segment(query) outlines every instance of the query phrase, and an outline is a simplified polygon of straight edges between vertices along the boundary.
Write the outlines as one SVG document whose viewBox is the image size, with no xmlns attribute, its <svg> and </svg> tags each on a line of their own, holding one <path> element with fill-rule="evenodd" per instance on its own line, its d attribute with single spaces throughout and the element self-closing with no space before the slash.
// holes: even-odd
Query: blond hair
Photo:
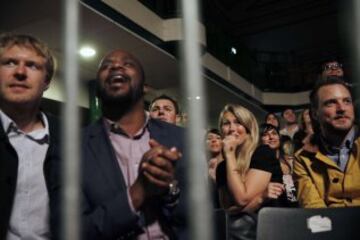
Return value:
<svg viewBox="0 0 360 240">
<path fill-rule="evenodd" d="M 259 138 L 259 130 L 257 121 L 254 115 L 246 108 L 236 104 L 227 104 L 224 108 L 220 114 L 219 119 L 219 128 L 223 138 L 224 134 L 222 128 L 224 120 L 224 115 L 228 112 L 233 114 L 239 122 L 247 130 L 248 136 L 242 144 L 240 150 L 236 152 L 237 171 L 239 172 L 242 177 L 244 177 L 250 165 L 251 157 L 255 150 L 258 144 Z"/>
<path fill-rule="evenodd" d="M 8 48 L 10 48 L 14 46 L 24 47 L 29 49 L 33 49 L 39 56 L 44 57 L 46 61 L 45 65 L 46 71 L 46 80 L 49 81 L 51 80 L 54 74 L 55 70 L 55 59 L 47 45 L 36 38 L 32 36 L 28 35 L 8 33 L 7 33 L 0 35 L 0 55 L 3 54 L 4 50 Z"/>
</svg>

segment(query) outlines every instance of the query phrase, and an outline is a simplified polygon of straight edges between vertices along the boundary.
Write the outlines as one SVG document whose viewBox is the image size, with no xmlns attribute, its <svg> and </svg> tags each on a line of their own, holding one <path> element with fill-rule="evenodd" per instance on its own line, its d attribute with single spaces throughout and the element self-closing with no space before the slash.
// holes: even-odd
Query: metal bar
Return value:
<svg viewBox="0 0 360 240">
<path fill-rule="evenodd" d="M 80 161 L 79 146 L 79 123 L 78 98 L 77 98 L 79 86 L 78 79 L 78 59 L 77 54 L 78 42 L 79 2 L 76 0 L 64 0 L 63 10 L 64 28 L 63 33 L 64 39 L 64 69 L 65 91 L 65 103 L 63 111 L 63 133 L 62 140 L 64 162 L 63 173 L 63 196 L 62 227 L 63 225 L 62 239 L 70 240 L 75 240 L 80 239 L 80 235 L 79 186 L 79 165 Z"/>
<path fill-rule="evenodd" d="M 183 65 L 183 83 L 185 87 L 185 95 L 189 99 L 188 104 L 189 123 L 187 130 L 187 150 L 189 158 L 187 161 L 189 192 L 189 207 L 188 212 L 192 214 L 189 218 L 190 234 L 190 239 L 207 240 L 211 240 L 213 236 L 212 227 L 212 214 L 211 205 L 209 199 L 211 199 L 207 182 L 206 173 L 204 134 L 204 125 L 206 113 L 206 101 L 204 93 L 203 80 L 201 72 L 201 62 L 199 30 L 199 2 L 196 0 L 182 0 L 183 26 L 184 39 L 182 55 Z"/>
</svg>

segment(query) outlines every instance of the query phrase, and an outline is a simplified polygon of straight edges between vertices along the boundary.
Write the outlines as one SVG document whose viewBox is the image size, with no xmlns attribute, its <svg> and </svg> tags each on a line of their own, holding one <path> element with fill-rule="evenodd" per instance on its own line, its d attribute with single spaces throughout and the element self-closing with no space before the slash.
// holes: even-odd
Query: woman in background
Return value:
<svg viewBox="0 0 360 240">
<path fill-rule="evenodd" d="M 271 180 L 275 181 L 274 177 L 276 178 L 281 177 L 281 172 L 279 163 L 276 158 L 274 151 L 265 145 L 258 146 L 259 133 L 258 124 L 253 114 L 248 110 L 240 105 L 228 104 L 224 108 L 219 117 L 219 126 L 223 139 L 223 154 L 224 160 L 218 164 L 217 171 L 217 183 L 220 195 L 220 202 L 223 208 L 227 210 L 230 214 L 230 220 L 229 222 L 231 239 L 256 239 L 256 214 L 248 212 L 252 205 L 259 205 L 258 201 L 259 196 L 263 194 Z"/>
<path fill-rule="evenodd" d="M 212 200 L 214 209 L 220 208 L 219 197 L 219 195 L 216 186 L 216 170 L 218 163 L 222 161 L 223 160 L 222 149 L 222 141 L 220 133 L 221 132 L 217 129 L 211 129 L 207 131 L 206 136 L 206 144 L 207 156 L 208 174 L 210 189 L 212 195 L 213 201 Z"/>
<path fill-rule="evenodd" d="M 222 153 L 222 141 L 220 131 L 217 129 L 211 129 L 207 131 L 206 136 L 206 142 L 208 166 L 208 171 L 209 177 L 215 184 L 216 182 L 216 170 L 217 164 L 223 160 Z"/>
<path fill-rule="evenodd" d="M 276 152 L 276 157 L 280 163 L 281 170 L 282 174 L 281 179 L 277 179 L 277 182 L 272 182 L 268 185 L 267 190 L 263 196 L 264 200 L 269 202 L 267 205 L 281 207 L 297 207 L 296 191 L 292 177 L 293 168 L 294 150 L 293 143 L 290 141 L 281 142 L 280 134 L 277 128 L 270 124 L 262 124 L 260 128 L 261 140 L 262 143 L 267 145 Z M 273 193 L 281 193 L 280 195 Z"/>
<path fill-rule="evenodd" d="M 311 121 L 309 109 L 305 109 L 300 115 L 300 130 L 294 135 L 293 142 L 295 147 L 295 151 L 299 150 L 304 144 L 309 143 L 310 143 L 311 137 L 313 134 L 313 129 Z"/>
<path fill-rule="evenodd" d="M 278 128 L 280 128 L 280 121 L 276 114 L 272 112 L 268 113 L 265 117 L 265 123 L 270 124 Z"/>
</svg>

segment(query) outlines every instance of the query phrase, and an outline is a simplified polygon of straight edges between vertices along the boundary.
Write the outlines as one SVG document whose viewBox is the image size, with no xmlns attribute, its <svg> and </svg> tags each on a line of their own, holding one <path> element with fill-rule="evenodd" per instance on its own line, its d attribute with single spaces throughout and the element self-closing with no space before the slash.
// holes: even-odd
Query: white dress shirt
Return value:
<svg viewBox="0 0 360 240">
<path fill-rule="evenodd" d="M 49 199 L 43 171 L 43 165 L 49 145 L 49 131 L 48 122 L 45 114 L 40 113 L 40 117 L 45 127 L 44 128 L 35 130 L 29 133 L 25 133 L 19 129 L 14 121 L 10 119 L 7 115 L 0 110 L 0 117 L 4 130 L 7 135 L 12 146 L 15 150 L 18 156 L 18 170 L 16 188 L 14 200 L 7 237 L 7 240 L 39 240 L 50 239 L 49 218 Z"/>
</svg>

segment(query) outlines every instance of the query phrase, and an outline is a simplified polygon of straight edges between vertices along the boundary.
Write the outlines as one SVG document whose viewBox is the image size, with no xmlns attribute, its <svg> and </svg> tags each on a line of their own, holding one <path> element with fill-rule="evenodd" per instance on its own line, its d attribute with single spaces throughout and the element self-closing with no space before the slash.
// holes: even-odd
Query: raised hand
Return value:
<svg viewBox="0 0 360 240">
<path fill-rule="evenodd" d="M 151 148 L 144 154 L 140 166 L 139 171 L 139 175 L 137 179 L 134 184 L 130 188 L 130 194 L 133 201 L 133 204 L 136 209 L 141 206 L 146 198 L 149 198 L 166 193 L 168 189 L 170 183 L 174 180 L 175 168 L 175 161 L 181 157 L 181 153 L 174 147 L 169 149 L 155 141 L 152 138 L 149 142 Z"/>
<path fill-rule="evenodd" d="M 235 153 L 237 148 L 244 142 L 247 136 L 248 135 L 242 134 L 244 135 L 239 135 L 234 133 L 234 134 L 227 135 L 223 140 L 223 150 L 225 154 L 230 154 Z"/>
</svg>

